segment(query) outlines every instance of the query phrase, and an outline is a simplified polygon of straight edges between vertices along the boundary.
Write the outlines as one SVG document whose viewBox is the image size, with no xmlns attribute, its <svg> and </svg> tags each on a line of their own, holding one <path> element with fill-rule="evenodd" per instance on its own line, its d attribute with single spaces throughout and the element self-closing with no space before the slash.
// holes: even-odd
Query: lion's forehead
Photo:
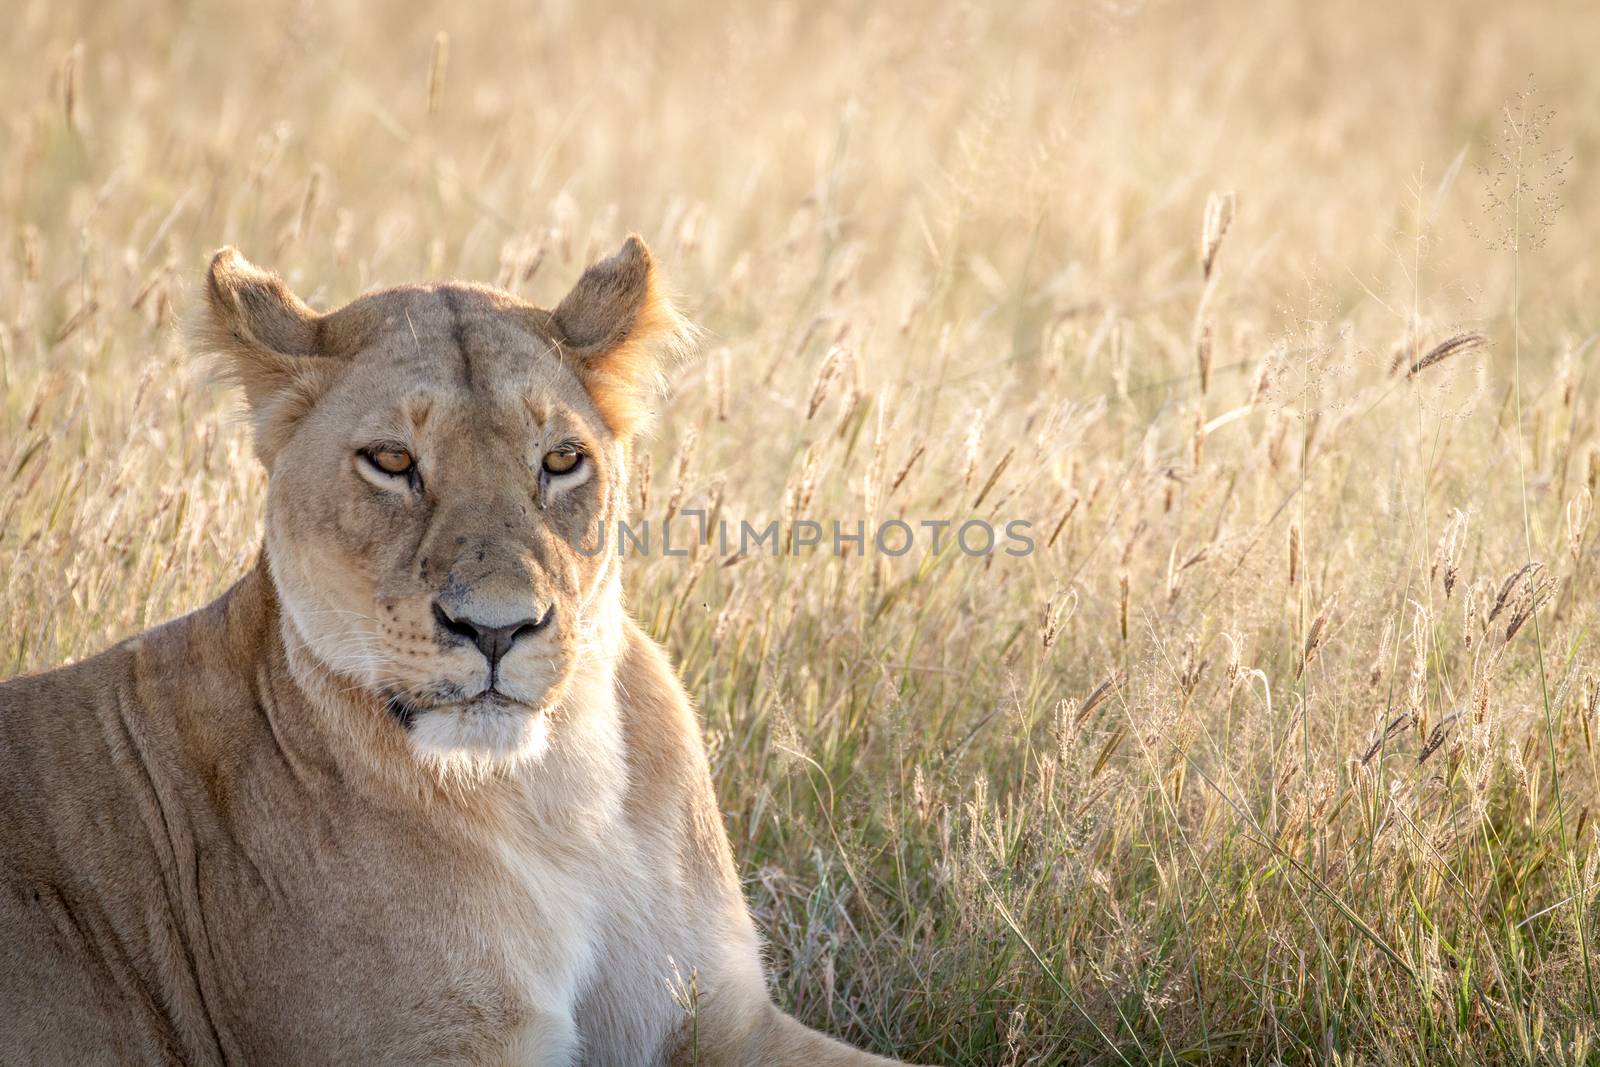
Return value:
<svg viewBox="0 0 1600 1067">
<path fill-rule="evenodd" d="M 549 313 L 504 291 L 461 281 L 435 284 L 397 286 L 368 292 L 326 317 L 329 331 L 360 334 L 377 328 L 449 332 L 461 326 L 518 330 L 545 340 L 550 339 Z"/>
<path fill-rule="evenodd" d="M 539 370 L 546 360 L 559 367 L 560 358 L 546 312 L 498 290 L 458 283 L 423 286 L 405 286 L 369 293 L 321 320 L 319 343 L 323 350 L 361 363 L 413 370 L 424 376 L 442 377 L 451 372 L 461 372 L 464 358 L 474 365 L 463 369 L 507 372 Z"/>
<path fill-rule="evenodd" d="M 538 327 L 538 309 L 511 304 L 500 294 L 456 285 L 386 291 L 366 297 L 332 317 L 337 319 L 353 309 L 358 316 L 328 329 L 345 335 L 333 343 L 345 347 L 353 370 L 345 382 L 346 401 L 369 417 L 385 417 L 400 412 L 425 413 L 477 427 L 516 430 L 531 418 L 539 427 L 566 418 L 586 425 L 600 422 L 586 389 L 558 346 Z"/>
<path fill-rule="evenodd" d="M 394 443 L 419 450 L 434 462 L 497 463 L 513 455 L 535 464 L 546 450 L 573 442 L 599 460 L 609 459 L 609 442 L 598 417 L 586 412 L 566 389 L 541 387 L 537 382 L 508 377 L 499 383 L 484 383 L 468 391 L 455 382 L 419 380 L 368 390 L 354 382 L 345 403 L 350 418 L 340 420 L 334 437 L 345 444 L 356 443 L 358 447 Z"/>
</svg>

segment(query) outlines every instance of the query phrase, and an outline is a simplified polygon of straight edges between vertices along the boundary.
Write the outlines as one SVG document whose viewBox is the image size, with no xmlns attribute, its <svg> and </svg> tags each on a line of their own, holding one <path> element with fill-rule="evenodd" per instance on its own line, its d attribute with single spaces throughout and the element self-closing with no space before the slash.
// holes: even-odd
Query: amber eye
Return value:
<svg viewBox="0 0 1600 1067">
<path fill-rule="evenodd" d="M 385 447 L 371 450 L 364 454 L 369 462 L 380 471 L 386 474 L 398 476 L 410 473 L 415 467 L 415 460 L 407 450 L 397 447 Z"/>
<path fill-rule="evenodd" d="M 583 457 L 582 453 L 574 449 L 560 449 L 545 454 L 542 465 L 545 472 L 558 475 L 572 472 L 577 468 Z"/>
</svg>

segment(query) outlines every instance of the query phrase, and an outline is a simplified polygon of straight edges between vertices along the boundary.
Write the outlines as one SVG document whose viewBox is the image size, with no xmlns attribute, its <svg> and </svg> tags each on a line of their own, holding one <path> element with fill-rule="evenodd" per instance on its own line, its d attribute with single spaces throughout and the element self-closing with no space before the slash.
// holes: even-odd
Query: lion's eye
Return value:
<svg viewBox="0 0 1600 1067">
<path fill-rule="evenodd" d="M 407 450 L 397 447 L 385 447 L 368 451 L 364 455 L 372 465 L 385 474 L 397 476 L 409 474 L 415 467 L 415 460 Z"/>
<path fill-rule="evenodd" d="M 577 450 L 566 449 L 552 451 L 545 454 L 542 464 L 544 471 L 550 474 L 560 475 L 570 473 L 578 468 L 583 458 L 583 454 Z"/>
</svg>

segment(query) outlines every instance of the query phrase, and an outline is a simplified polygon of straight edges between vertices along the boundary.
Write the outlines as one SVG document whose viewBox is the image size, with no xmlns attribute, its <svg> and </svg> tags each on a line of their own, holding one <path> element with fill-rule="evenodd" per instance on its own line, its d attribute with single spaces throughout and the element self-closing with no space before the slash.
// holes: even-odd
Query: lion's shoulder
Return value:
<svg viewBox="0 0 1600 1067">
<path fill-rule="evenodd" d="M 125 804 L 129 795 L 161 786 L 185 790 L 199 771 L 245 749 L 249 731 L 239 728 L 252 717 L 255 672 L 264 648 L 264 620 L 252 597 L 237 595 L 247 579 L 204 608 L 124 640 L 77 663 L 0 683 L 0 790 L 20 811 L 49 803 L 70 807 Z"/>
<path fill-rule="evenodd" d="M 67 756 L 68 770 L 83 760 L 83 752 L 104 743 L 104 731 L 99 719 L 129 699 L 136 672 L 135 665 L 139 638 L 134 638 L 80 661 L 65 666 L 0 682 L 0 764 L 10 781 L 41 769 L 46 760 Z"/>
<path fill-rule="evenodd" d="M 702 877 L 708 874 L 725 883 L 735 881 L 732 859 L 718 807 L 698 717 L 666 651 L 631 619 L 626 623 L 624 649 L 618 664 L 616 683 L 629 767 L 628 811 L 633 818 L 649 821 L 669 819 L 673 832 L 681 834 L 685 847 L 684 861 L 696 867 Z"/>
</svg>

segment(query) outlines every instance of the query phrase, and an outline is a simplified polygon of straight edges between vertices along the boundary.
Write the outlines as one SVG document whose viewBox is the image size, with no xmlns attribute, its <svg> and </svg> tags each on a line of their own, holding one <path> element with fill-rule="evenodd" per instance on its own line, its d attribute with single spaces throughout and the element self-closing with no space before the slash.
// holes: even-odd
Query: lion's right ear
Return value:
<svg viewBox="0 0 1600 1067">
<path fill-rule="evenodd" d="M 207 301 L 188 329 L 192 348 L 217 356 L 223 376 L 242 384 L 250 412 L 257 454 L 270 469 L 274 456 L 336 375 L 339 361 L 320 350 L 322 317 L 302 302 L 277 275 L 251 264 L 235 248 L 227 247 L 214 254 L 207 276 Z"/>
</svg>

